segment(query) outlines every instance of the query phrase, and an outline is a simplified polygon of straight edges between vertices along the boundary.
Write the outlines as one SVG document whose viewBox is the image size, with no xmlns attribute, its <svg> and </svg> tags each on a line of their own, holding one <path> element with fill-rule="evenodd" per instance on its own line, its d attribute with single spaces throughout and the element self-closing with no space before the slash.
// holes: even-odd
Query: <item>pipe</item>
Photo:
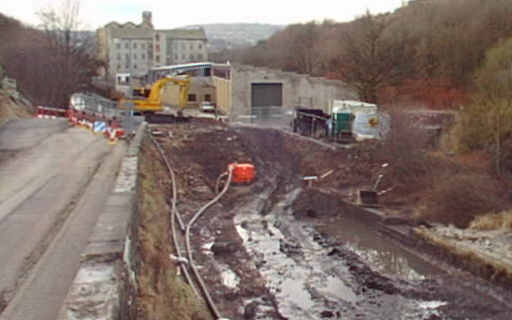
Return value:
<svg viewBox="0 0 512 320">
<path fill-rule="evenodd" d="M 227 191 L 231 183 L 233 170 L 229 166 L 228 171 L 228 178 L 226 183 L 223 189 L 216 197 L 200 208 L 192 218 L 188 224 L 186 230 L 185 235 L 188 257 L 189 264 L 198 282 L 203 289 L 203 292 L 210 308 L 215 317 L 218 319 L 222 318 L 205 285 L 194 263 L 191 249 L 190 240 L 190 229 L 192 226 L 208 208 L 220 200 L 220 199 Z"/>
<path fill-rule="evenodd" d="M 184 226 L 176 207 L 177 197 L 177 185 L 174 172 L 163 150 L 158 142 L 150 135 L 152 142 L 154 143 L 163 159 L 170 175 L 171 180 L 172 184 L 172 193 L 173 195 L 171 201 L 171 228 L 173 235 L 173 241 L 177 256 L 180 258 L 184 258 L 179 246 L 176 229 L 176 217 L 178 217 L 178 221 L 183 232 L 185 230 Z M 179 267 L 182 271 L 187 282 L 191 287 L 196 296 L 200 296 L 198 291 L 191 278 L 186 265 L 180 264 L 179 263 Z"/>
</svg>

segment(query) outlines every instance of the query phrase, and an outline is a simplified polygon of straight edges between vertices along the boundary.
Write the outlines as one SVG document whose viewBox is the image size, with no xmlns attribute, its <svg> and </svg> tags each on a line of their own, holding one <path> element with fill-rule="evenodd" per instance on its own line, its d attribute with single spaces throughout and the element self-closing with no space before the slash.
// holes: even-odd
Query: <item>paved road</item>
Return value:
<svg viewBox="0 0 512 320">
<path fill-rule="evenodd" d="M 109 191 L 113 185 L 123 151 L 122 145 L 111 146 L 101 137 L 79 128 L 68 128 L 64 120 L 52 120 L 32 119 L 10 122 L 0 130 L 0 151 L 15 152 L 14 156 L 0 163 L 0 248 L 0 292 L 9 303 L 0 317 L 2 320 L 55 319 L 65 295 L 79 265 L 80 253 L 84 247 L 105 202 Z"/>
</svg>

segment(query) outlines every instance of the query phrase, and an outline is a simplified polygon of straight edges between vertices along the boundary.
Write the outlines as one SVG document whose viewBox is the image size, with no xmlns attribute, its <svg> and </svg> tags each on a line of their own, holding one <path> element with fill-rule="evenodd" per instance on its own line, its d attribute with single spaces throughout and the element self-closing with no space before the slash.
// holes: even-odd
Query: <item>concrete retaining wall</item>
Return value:
<svg viewBox="0 0 512 320">
<path fill-rule="evenodd" d="M 127 288 L 135 283 L 132 265 L 130 227 L 135 212 L 137 195 L 136 188 L 139 148 L 146 129 L 146 123 L 142 123 L 138 128 L 135 137 L 130 143 L 122 162 L 120 170 L 114 187 L 107 201 L 104 211 L 99 218 L 86 248 L 82 254 L 80 267 L 59 314 L 59 320 L 92 319 L 117 319 L 126 318 L 125 315 L 129 310 L 125 304 L 129 303 L 126 292 Z"/>
</svg>

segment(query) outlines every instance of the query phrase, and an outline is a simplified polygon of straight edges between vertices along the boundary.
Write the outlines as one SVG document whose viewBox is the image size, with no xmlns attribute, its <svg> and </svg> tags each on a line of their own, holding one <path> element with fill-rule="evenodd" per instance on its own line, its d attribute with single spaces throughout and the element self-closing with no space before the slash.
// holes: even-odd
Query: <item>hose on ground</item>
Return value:
<svg viewBox="0 0 512 320">
<path fill-rule="evenodd" d="M 215 194 L 218 194 L 220 190 L 218 189 L 220 189 L 220 185 L 222 181 L 223 178 L 228 176 L 229 173 L 227 172 L 225 172 L 220 175 L 219 176 L 216 181 L 215 192 Z"/>
<path fill-rule="evenodd" d="M 171 209 L 171 230 L 173 234 L 173 241 L 177 256 L 180 260 L 184 258 L 179 246 L 176 229 L 176 218 L 178 218 L 178 221 L 183 232 L 185 228 L 178 211 L 176 207 L 177 199 L 177 185 L 174 171 L 171 166 L 162 148 L 158 142 L 150 135 L 152 141 L 156 147 L 164 161 L 170 175 L 172 188 Z M 181 263 L 180 262 L 179 267 L 183 273 L 185 278 L 187 282 L 191 287 L 196 296 L 200 296 L 198 291 L 191 278 L 186 266 Z"/>
<path fill-rule="evenodd" d="M 206 287 L 203 280 L 200 275 L 195 265 L 193 260 L 190 242 L 190 230 L 192 226 L 208 208 L 219 201 L 222 196 L 226 193 L 231 183 L 233 170 L 230 167 L 228 170 L 228 177 L 225 185 L 222 191 L 216 195 L 216 197 L 199 209 L 189 222 L 186 228 L 185 237 L 187 249 L 189 264 L 198 282 L 202 288 L 206 299 L 209 306 L 212 312 L 217 319 L 222 318 Z"/>
</svg>

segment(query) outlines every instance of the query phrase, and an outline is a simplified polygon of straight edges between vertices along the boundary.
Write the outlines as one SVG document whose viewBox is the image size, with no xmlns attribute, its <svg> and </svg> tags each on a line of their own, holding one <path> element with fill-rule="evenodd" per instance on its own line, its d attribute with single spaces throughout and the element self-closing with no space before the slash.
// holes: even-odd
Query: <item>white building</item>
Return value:
<svg viewBox="0 0 512 320">
<path fill-rule="evenodd" d="M 150 68 L 166 65 L 204 61 L 207 61 L 208 57 L 206 46 L 207 40 L 205 32 L 202 28 L 190 29 L 181 29 L 159 30 L 153 28 L 151 12 L 146 11 L 142 13 L 143 21 L 139 25 L 129 22 L 122 24 L 111 22 L 97 30 L 98 46 L 98 58 L 105 63 L 104 76 L 110 79 L 114 79 L 117 73 L 128 73 L 135 77 L 145 76 Z"/>
</svg>

